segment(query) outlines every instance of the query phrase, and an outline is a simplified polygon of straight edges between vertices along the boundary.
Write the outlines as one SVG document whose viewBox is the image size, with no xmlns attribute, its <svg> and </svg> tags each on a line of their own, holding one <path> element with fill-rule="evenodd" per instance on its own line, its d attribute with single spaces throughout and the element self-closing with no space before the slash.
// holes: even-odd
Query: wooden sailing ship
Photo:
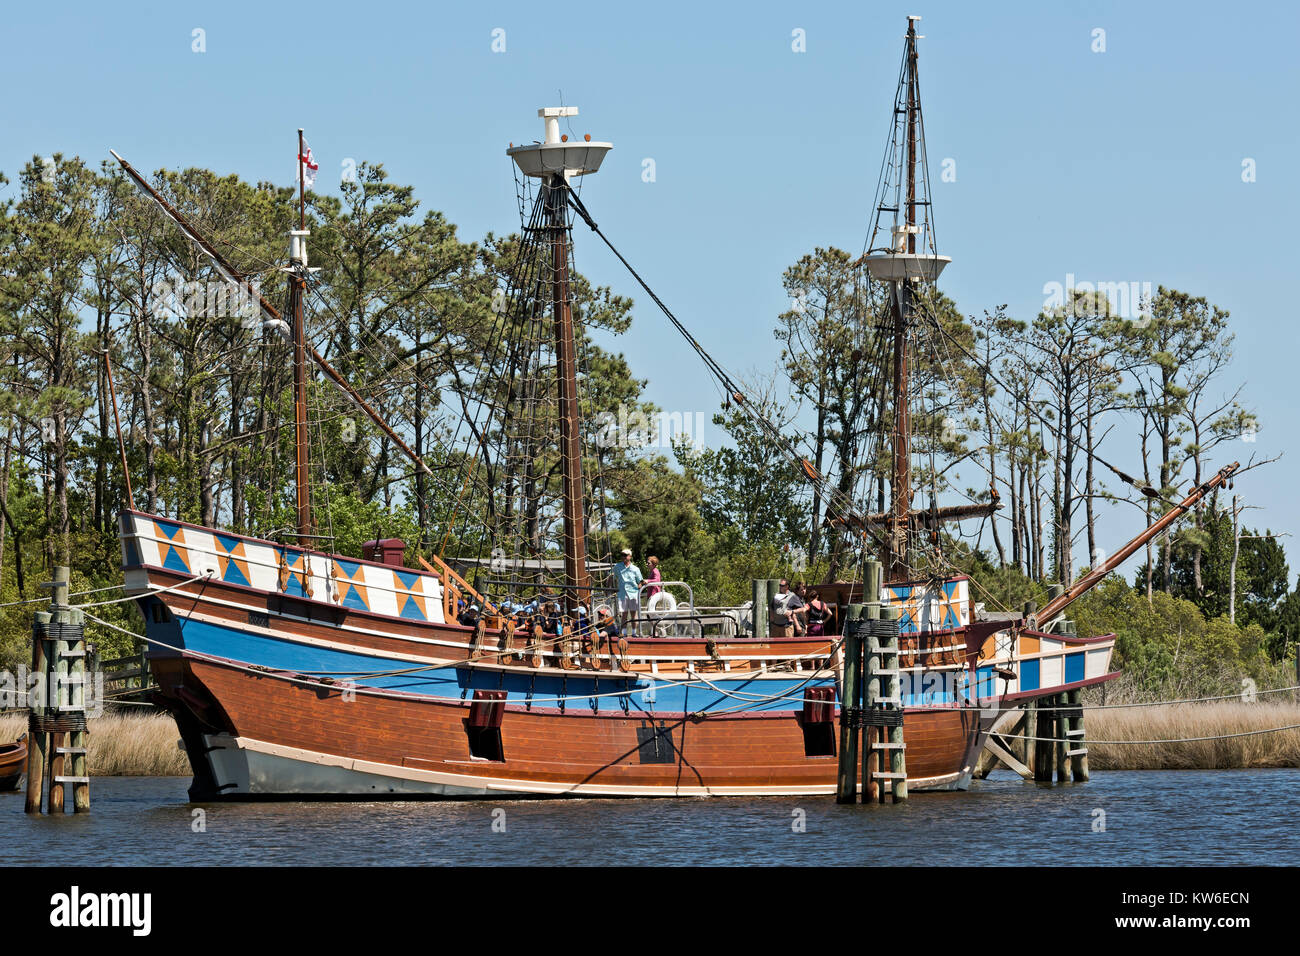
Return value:
<svg viewBox="0 0 1300 956">
<path fill-rule="evenodd" d="M 611 144 L 561 137 L 558 123 L 572 108 L 547 108 L 544 140 L 508 151 L 536 192 L 523 243 L 530 285 L 516 290 L 532 339 L 552 349 L 552 391 L 544 404 L 555 412 L 562 477 L 561 524 L 548 564 L 536 539 L 524 556 L 507 555 L 508 581 L 485 584 L 440 555 L 407 568 L 400 547 L 376 541 L 363 557 L 330 553 L 314 535 L 307 475 L 306 386 L 313 369 L 339 388 L 423 471 L 429 467 L 306 340 L 302 305 L 308 277 L 305 222 L 292 235 L 290 324 L 264 299 L 259 303 L 268 327 L 288 328 L 294 348 L 297 529 L 279 541 L 245 536 L 126 508 L 120 519 L 124 579 L 144 614 L 159 703 L 175 716 L 193 769 L 192 799 L 435 797 L 798 795 L 834 793 L 841 670 L 842 613 L 825 636 L 790 637 L 761 628 L 761 604 L 703 614 L 690 600 L 617 638 L 594 626 L 609 589 L 591 569 L 570 264 L 570 230 L 574 211 L 596 228 L 570 184 L 599 168 Z M 1007 706 L 1111 679 L 1112 636 L 1080 638 L 1057 626 L 1065 606 L 1232 473 L 1226 469 L 1035 617 L 985 619 L 964 575 L 911 577 L 913 542 L 935 522 L 982 510 L 914 511 L 910 498 L 908 402 L 897 400 L 892 438 L 893 504 L 888 514 L 863 515 L 843 501 L 837 519 L 882 545 L 886 572 L 878 603 L 898 616 L 900 674 L 906 677 L 896 704 L 906 731 L 906 777 L 911 790 L 965 789 L 991 721 Z M 915 298 L 948 261 L 918 243 L 916 172 L 922 168 L 914 25 L 909 23 L 902 81 L 904 199 L 890 247 L 869 254 L 862 265 L 890 290 L 895 311 L 894 396 L 907 396 L 907 334 Z M 232 282 L 244 278 L 120 156 L 121 165 Z M 524 460 L 533 452 L 517 425 L 527 417 L 505 412 L 496 429 Z M 862 601 L 862 585 L 849 582 L 839 602 Z M 481 612 L 463 624 L 467 603 Z M 823 479 L 801 458 L 811 481 Z"/>
</svg>

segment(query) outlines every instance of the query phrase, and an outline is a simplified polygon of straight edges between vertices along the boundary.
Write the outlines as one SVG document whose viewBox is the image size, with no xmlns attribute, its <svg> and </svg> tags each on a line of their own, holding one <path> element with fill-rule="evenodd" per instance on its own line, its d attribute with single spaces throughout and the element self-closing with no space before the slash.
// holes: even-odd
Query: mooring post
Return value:
<svg viewBox="0 0 1300 956">
<path fill-rule="evenodd" d="M 773 600 L 779 593 L 779 579 L 766 579 L 764 583 L 765 585 L 765 605 L 767 609 L 768 631 L 764 633 L 764 637 L 771 636 L 771 618 L 770 613 Z M 783 634 L 777 636 L 784 636 L 784 632 Z"/>
<path fill-rule="evenodd" d="M 752 623 L 753 635 L 754 639 L 765 638 L 769 635 L 768 612 L 767 583 L 765 579 L 752 579 Z"/>
<path fill-rule="evenodd" d="M 1087 782 L 1090 776 L 1088 765 L 1086 739 L 1082 706 L 1082 690 L 1076 689 L 1066 693 L 1070 709 L 1070 718 L 1067 730 L 1072 777 L 1075 782 Z"/>
<path fill-rule="evenodd" d="M 889 761 L 889 781 L 894 803 L 908 799 L 901 686 L 901 664 L 899 623 L 902 611 L 897 607 L 885 607 L 881 613 L 883 627 L 877 628 L 885 637 L 887 651 L 882 655 L 883 695 L 889 707 L 895 708 L 897 720 L 889 725 L 887 734 L 881 732 L 880 737 L 887 738 Z"/>
<path fill-rule="evenodd" d="M 1054 764 L 1052 747 L 1053 727 L 1053 697 L 1045 696 L 1035 700 L 1034 746 L 1035 750 L 1034 779 L 1038 782 L 1051 782 Z"/>
<path fill-rule="evenodd" d="M 1024 761 L 1031 774 L 1031 779 L 1036 779 L 1036 746 L 1034 740 L 1036 725 L 1036 707 L 1033 700 L 1028 700 L 1023 706 L 1024 712 L 1023 729 Z"/>
<path fill-rule="evenodd" d="M 864 569 L 863 592 L 864 606 L 861 644 L 863 656 L 863 664 L 860 683 L 861 713 L 861 731 L 862 799 L 864 803 L 874 801 L 878 794 L 875 773 L 880 770 L 880 749 L 876 746 L 881 737 L 876 728 L 867 722 L 877 691 L 873 678 L 873 668 L 875 660 L 871 655 L 875 622 L 880 618 L 881 580 L 883 567 L 879 561 L 868 560 Z"/>
<path fill-rule="evenodd" d="M 70 642 L 66 628 L 70 574 L 68 567 L 58 566 L 54 570 L 51 599 L 51 617 L 47 655 L 47 666 L 52 678 L 48 691 L 51 715 L 56 721 L 69 710 L 69 660 Z M 48 798 L 48 809 L 51 814 L 64 812 L 66 789 L 64 783 L 67 747 L 67 732 L 57 729 L 49 734 L 50 760 Z"/>
<path fill-rule="evenodd" d="M 1067 722 L 1066 717 L 1066 693 L 1060 693 L 1054 699 L 1055 712 L 1054 729 L 1054 746 L 1057 782 L 1067 782 L 1070 778 L 1069 770 Z"/>
<path fill-rule="evenodd" d="M 861 657 L 860 619 L 862 615 L 862 604 L 849 604 L 842 634 L 843 673 L 840 701 L 840 741 L 837 784 L 837 803 L 855 803 L 857 799 L 857 762 L 859 735 L 859 672 Z"/>
<path fill-rule="evenodd" d="M 86 761 L 84 612 L 69 606 L 69 567 L 59 566 L 54 569 L 54 580 L 47 585 L 52 590 L 50 610 L 35 613 L 33 627 L 33 673 L 38 683 L 29 699 L 29 751 L 26 811 L 38 813 L 44 808 L 51 813 L 63 813 L 67 787 L 72 785 L 74 809 L 81 813 L 90 807 Z M 73 773 L 65 773 L 70 762 Z M 44 799 L 48 783 L 48 803 Z"/>
<path fill-rule="evenodd" d="M 87 667 L 89 652 L 85 638 L 84 624 L 85 616 L 82 610 L 74 608 L 68 611 L 69 619 L 68 623 L 75 628 L 76 641 L 72 642 L 69 651 L 71 678 L 71 693 L 72 713 L 80 718 L 82 729 L 75 729 L 68 734 L 73 790 L 73 805 L 75 813 L 89 812 L 90 806 L 89 780 L 87 751 L 88 743 L 88 730 L 84 729 L 87 709 L 86 682 L 93 679 L 93 671 Z M 98 707 L 103 705 L 97 698 L 94 702 Z"/>
<path fill-rule="evenodd" d="M 25 813 L 40 813 L 43 809 L 43 793 L 49 743 L 47 734 L 43 728 L 48 704 L 46 694 L 49 686 L 45 637 L 51 617 L 50 612 L 42 611 L 34 615 L 32 631 L 32 664 L 30 685 L 28 689 L 28 741 L 27 784 L 25 802 Z"/>
<path fill-rule="evenodd" d="M 862 659 L 859 684 L 859 725 L 860 729 L 861 797 L 863 804 L 874 801 L 877 793 L 874 774 L 877 768 L 876 732 L 868 721 L 874 693 L 872 678 L 873 659 L 870 655 L 874 622 L 879 617 L 879 583 L 876 573 L 879 563 L 869 559 L 864 566 L 860 636 Z"/>
</svg>

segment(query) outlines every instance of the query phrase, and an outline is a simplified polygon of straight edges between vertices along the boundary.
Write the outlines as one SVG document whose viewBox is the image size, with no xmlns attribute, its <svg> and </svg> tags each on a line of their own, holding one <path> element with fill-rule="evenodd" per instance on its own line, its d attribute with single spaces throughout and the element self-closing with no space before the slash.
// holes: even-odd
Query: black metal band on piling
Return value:
<svg viewBox="0 0 1300 956">
<path fill-rule="evenodd" d="M 855 803 L 857 799 L 858 754 L 861 731 L 860 714 L 860 673 L 865 621 L 861 620 L 862 604 L 849 605 L 848 618 L 844 623 L 841 649 L 843 656 L 843 677 L 841 683 L 840 709 L 841 713 L 839 754 L 836 797 L 838 803 Z"/>
</svg>

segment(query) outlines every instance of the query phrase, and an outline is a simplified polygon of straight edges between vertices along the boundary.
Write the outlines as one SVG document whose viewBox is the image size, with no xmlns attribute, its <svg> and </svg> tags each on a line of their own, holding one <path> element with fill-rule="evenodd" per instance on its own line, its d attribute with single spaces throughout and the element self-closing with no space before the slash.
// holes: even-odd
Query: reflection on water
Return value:
<svg viewBox="0 0 1300 956">
<path fill-rule="evenodd" d="M 324 803 L 193 805 L 186 802 L 187 778 L 94 778 L 91 815 L 26 818 L 21 793 L 0 795 L 0 825 L 7 865 L 435 864 L 921 864 L 1157 864 L 1295 864 L 1300 861 L 1300 831 L 1291 820 L 1300 769 L 1246 771 L 1100 772 L 1088 784 L 1036 785 L 999 771 L 964 794 L 923 794 L 902 805 L 838 807 L 832 798 Z"/>
</svg>

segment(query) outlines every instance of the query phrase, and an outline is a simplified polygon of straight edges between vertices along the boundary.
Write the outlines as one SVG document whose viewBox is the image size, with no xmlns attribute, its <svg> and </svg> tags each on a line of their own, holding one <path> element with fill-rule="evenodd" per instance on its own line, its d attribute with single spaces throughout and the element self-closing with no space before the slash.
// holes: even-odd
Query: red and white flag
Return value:
<svg viewBox="0 0 1300 956">
<path fill-rule="evenodd" d="M 303 152 L 299 157 L 301 165 L 301 173 L 303 182 L 306 188 L 312 188 L 319 166 L 315 163 L 311 149 L 304 136 L 303 141 Z"/>
</svg>

